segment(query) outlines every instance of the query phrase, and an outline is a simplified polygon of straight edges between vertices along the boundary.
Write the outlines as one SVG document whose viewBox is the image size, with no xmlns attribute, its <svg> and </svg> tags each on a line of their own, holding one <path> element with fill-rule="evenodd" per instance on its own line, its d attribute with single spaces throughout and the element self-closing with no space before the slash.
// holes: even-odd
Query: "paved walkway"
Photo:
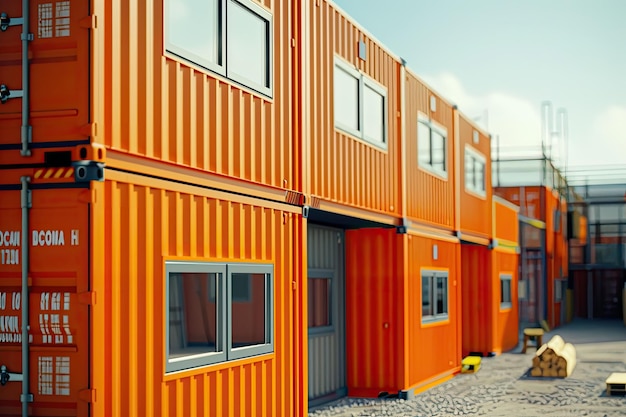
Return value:
<svg viewBox="0 0 626 417">
<path fill-rule="evenodd" d="M 626 328 L 622 321 L 576 320 L 543 336 L 546 343 L 555 333 L 562 336 L 565 341 L 574 344 L 577 352 L 577 365 L 569 378 L 532 378 L 528 373 L 536 349 L 529 347 L 526 354 L 520 354 L 521 347 L 493 358 L 483 358 L 481 369 L 475 374 L 460 374 L 446 382 L 419 395 L 414 400 L 406 401 L 397 399 L 389 400 L 346 398 L 311 411 L 309 416 L 443 416 L 466 415 L 495 416 L 626 416 L 626 396 L 606 396 L 605 380 L 613 372 L 626 372 Z"/>
</svg>

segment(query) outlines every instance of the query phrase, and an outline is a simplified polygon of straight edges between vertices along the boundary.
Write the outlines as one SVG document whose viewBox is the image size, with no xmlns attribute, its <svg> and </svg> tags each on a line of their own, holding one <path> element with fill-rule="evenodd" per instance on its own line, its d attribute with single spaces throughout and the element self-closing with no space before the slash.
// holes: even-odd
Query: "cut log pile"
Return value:
<svg viewBox="0 0 626 417">
<path fill-rule="evenodd" d="M 561 336 L 556 335 L 547 343 L 542 345 L 537 351 L 532 362 L 531 376 L 536 377 L 566 377 L 570 376 L 576 364 L 576 352 L 574 346 L 570 343 L 565 343 Z"/>
</svg>

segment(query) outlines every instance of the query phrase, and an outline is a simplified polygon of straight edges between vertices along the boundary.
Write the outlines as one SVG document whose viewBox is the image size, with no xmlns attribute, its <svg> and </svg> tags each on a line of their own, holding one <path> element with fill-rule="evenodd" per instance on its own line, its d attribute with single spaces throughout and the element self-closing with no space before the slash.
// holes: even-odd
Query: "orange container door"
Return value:
<svg viewBox="0 0 626 417">
<path fill-rule="evenodd" d="M 91 397 L 89 389 L 89 279 L 88 274 L 89 254 L 88 205 L 89 189 L 41 189 L 32 184 L 32 208 L 28 210 L 29 226 L 27 235 L 30 254 L 29 271 L 29 381 L 33 402 L 29 404 L 29 416 L 85 416 L 89 414 L 89 401 Z M 21 349 L 22 309 L 24 305 L 21 286 L 22 266 L 22 229 L 21 191 L 15 187 L 0 187 L 0 287 L 0 361 L 11 374 L 23 374 Z M 21 416 L 22 405 L 20 399 L 23 384 L 14 376 L 0 390 L 0 416 Z"/>
<path fill-rule="evenodd" d="M 30 72 L 28 85 L 24 85 L 22 73 L 24 66 L 22 62 L 23 51 L 21 37 L 24 26 L 14 23 L 24 16 L 20 1 L 0 0 L 0 12 L 6 13 L 13 23 L 0 33 L 0 84 L 4 85 L 9 95 L 0 108 L 0 123 L 2 130 L 0 137 L 0 149 L 14 149 L 17 153 L 21 147 L 22 101 L 18 92 L 28 88 L 30 101 L 29 123 L 32 128 L 32 149 L 50 146 L 52 142 L 68 145 L 77 142 L 86 142 L 89 136 L 90 52 L 89 48 L 91 20 L 89 16 L 89 2 L 80 0 L 62 1 L 30 2 L 30 29 L 33 38 L 28 44 L 28 68 Z M 12 163 L 16 153 L 0 153 L 0 162 Z"/>
</svg>

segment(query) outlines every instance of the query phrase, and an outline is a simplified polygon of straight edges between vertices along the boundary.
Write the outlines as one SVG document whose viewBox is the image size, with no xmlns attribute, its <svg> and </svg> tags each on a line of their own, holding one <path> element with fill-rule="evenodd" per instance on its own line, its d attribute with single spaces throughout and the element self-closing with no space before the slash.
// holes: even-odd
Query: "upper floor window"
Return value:
<svg viewBox="0 0 626 417">
<path fill-rule="evenodd" d="M 386 89 L 342 60 L 335 58 L 334 75 L 334 109 L 335 127 L 377 146 L 386 149 L 386 108 L 387 104 Z"/>
<path fill-rule="evenodd" d="M 445 128 L 434 123 L 425 116 L 420 114 L 418 117 L 418 130 L 417 134 L 418 150 L 418 160 L 419 166 L 424 168 L 446 178 L 447 178 L 447 132 Z"/>
<path fill-rule="evenodd" d="M 471 191 L 480 195 L 484 196 L 486 192 L 486 177 L 485 173 L 486 167 L 485 157 L 468 147 L 465 147 L 465 186 L 466 190 Z"/>
<path fill-rule="evenodd" d="M 272 96 L 272 15 L 264 8 L 252 0 L 165 0 L 165 17 L 166 21 L 165 39 L 166 49 L 182 58 L 268 96 Z"/>
<path fill-rule="evenodd" d="M 273 266 L 258 264 L 221 264 L 194 262 L 166 262 L 166 371 L 171 372 L 267 353 L 273 352 Z"/>
<path fill-rule="evenodd" d="M 448 273 L 436 271 L 422 271 L 421 281 L 422 291 L 422 322 L 428 322 L 448 319 Z"/>
</svg>

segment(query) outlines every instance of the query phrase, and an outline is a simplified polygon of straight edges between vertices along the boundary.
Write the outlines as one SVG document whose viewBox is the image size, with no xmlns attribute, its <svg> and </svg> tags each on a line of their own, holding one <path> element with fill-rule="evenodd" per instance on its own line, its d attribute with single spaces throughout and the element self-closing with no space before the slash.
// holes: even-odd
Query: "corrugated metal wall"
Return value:
<svg viewBox="0 0 626 417">
<path fill-rule="evenodd" d="M 499 239 L 504 239 L 510 242 L 519 243 L 519 232 L 518 211 L 509 205 L 509 203 L 504 203 L 494 199 L 493 206 L 494 228 L 493 237 Z"/>
<path fill-rule="evenodd" d="M 408 386 L 412 386 L 423 383 L 442 374 L 451 374 L 460 366 L 461 356 L 461 313 L 459 305 L 461 295 L 460 256 L 460 244 L 422 237 L 409 235 L 407 256 L 408 260 L 408 300 L 412 300 L 408 305 L 408 325 L 407 329 L 408 353 L 406 367 Z M 421 322 L 422 317 L 421 304 L 422 297 L 421 274 L 422 269 L 434 269 L 448 271 L 448 309 L 449 320 L 426 325 Z M 437 245 L 437 260 L 433 256 L 433 245 Z"/>
<path fill-rule="evenodd" d="M 89 32 L 85 27 L 89 11 L 89 2 L 75 0 L 70 2 L 29 2 L 30 12 L 30 30 L 35 36 L 29 44 L 30 96 L 30 108 L 29 121 L 32 126 L 32 144 L 87 140 L 91 130 L 88 125 L 90 121 L 89 105 L 90 91 L 89 76 L 90 55 Z M 23 90 L 22 67 L 21 25 L 15 25 L 2 32 L 2 39 L 0 43 L 1 81 L 9 90 Z M 22 119 L 22 99 L 10 99 L 0 107 L 1 145 L 15 145 L 15 153 L 4 149 L 0 154 L 0 163 L 14 163 L 19 156 Z M 0 10 L 13 19 L 23 16 L 22 2 L 2 1 Z M 43 162 L 43 152 L 36 152 L 24 162 Z"/>
<path fill-rule="evenodd" d="M 405 112 L 406 142 L 405 152 L 406 164 L 406 187 L 407 215 L 411 218 L 451 229 L 455 228 L 455 170 L 454 157 L 455 153 L 454 146 L 454 119 L 452 106 L 433 92 L 419 79 L 407 71 L 405 91 L 406 108 Z M 448 163 L 448 172 L 447 181 L 418 167 L 418 112 L 422 113 L 447 129 L 447 137 L 448 151 L 446 156 Z M 431 97 L 435 97 L 436 111 L 431 111 L 430 105 Z"/>
<path fill-rule="evenodd" d="M 201 70 L 165 53 L 162 2 L 113 0 L 108 2 L 95 2 L 99 28 L 94 33 L 95 54 L 94 59 L 95 85 L 94 112 L 99 124 L 95 140 L 113 149 L 136 155 L 192 167 L 206 171 L 279 188 L 297 189 L 301 186 L 299 177 L 293 163 L 301 158 L 294 148 L 292 101 L 292 24 L 297 20 L 292 15 L 292 1 L 284 0 L 262 2 L 273 15 L 273 95 L 271 99 L 235 85 L 206 70 Z"/>
<path fill-rule="evenodd" d="M 494 332 L 498 331 L 494 327 L 496 316 L 499 310 L 500 283 L 495 281 L 491 272 L 491 257 L 490 250 L 486 247 L 477 245 L 461 244 L 462 303 L 463 326 L 462 339 L 463 356 L 467 356 L 471 352 L 477 352 L 485 355 L 493 351 Z"/>
<path fill-rule="evenodd" d="M 396 234 L 395 229 L 363 229 L 346 231 L 346 302 L 348 382 L 349 396 L 377 396 L 381 391 L 396 392 L 403 388 L 403 368 L 406 355 L 404 349 L 404 314 L 407 300 L 403 283 L 404 277 L 403 270 L 404 260 L 401 242 L 406 236 Z"/>
<path fill-rule="evenodd" d="M 83 390 L 89 387 L 90 346 L 89 307 L 85 297 L 89 289 L 89 252 L 88 207 L 89 191 L 84 189 L 57 189 L 38 189 L 32 191 L 32 207 L 28 212 L 29 222 L 28 241 L 30 260 L 28 271 L 29 289 L 29 323 L 30 327 L 29 364 L 30 371 L 27 375 L 34 400 L 29 406 L 29 415 L 87 415 L 89 406 L 82 398 Z M 22 310 L 25 304 L 22 295 L 21 277 L 23 252 L 21 224 L 20 191 L 1 190 L 0 195 L 0 230 L 3 236 L 0 240 L 0 312 L 2 321 L 0 347 L 1 364 L 11 373 L 22 374 Z M 22 382 L 13 382 L 13 378 L 0 388 L 0 416 L 20 416 L 22 405 L 20 401 Z M 16 171 L 4 171 L 2 180 L 11 179 Z M 19 174 L 28 175 L 25 169 Z"/>
<path fill-rule="evenodd" d="M 491 253 L 493 274 L 492 281 L 492 285 L 498 290 L 494 301 L 497 308 L 496 322 L 494 324 L 494 338 L 492 351 L 499 353 L 508 351 L 513 349 L 518 345 L 519 339 L 519 317 L 518 294 L 518 260 L 519 256 L 513 251 L 496 249 Z M 508 309 L 499 309 L 500 298 L 499 295 L 501 273 L 512 274 L 511 285 L 511 307 Z"/>
<path fill-rule="evenodd" d="M 332 330 L 328 332 L 309 334 L 308 341 L 309 398 L 313 399 L 342 390 L 346 387 L 345 313 L 345 297 L 344 293 L 345 287 L 344 272 L 344 235 L 343 230 L 312 225 L 310 224 L 308 230 L 307 256 L 309 273 L 324 273 L 331 277 L 331 318 Z"/>
<path fill-rule="evenodd" d="M 300 331 L 301 321 L 294 323 L 294 318 L 303 316 L 294 310 L 294 289 L 299 288 L 295 300 L 302 291 L 301 272 L 297 270 L 304 247 L 295 237 L 301 236 L 302 219 L 300 215 L 280 209 L 280 205 L 233 196 L 231 201 L 227 194 L 140 176 L 110 171 L 107 182 L 94 184 L 97 200 L 93 214 L 93 286 L 99 299 L 94 308 L 94 331 L 93 377 L 98 397 L 92 408 L 95 416 L 153 415 L 158 416 L 263 416 L 267 415 L 286 416 L 304 413 L 303 403 L 295 397 L 302 391 L 303 358 L 293 356 L 305 333 Z M 274 353 L 172 374 L 165 375 L 165 293 L 164 262 L 168 259 L 272 263 L 274 267 Z"/>
<path fill-rule="evenodd" d="M 310 115 L 310 173 L 311 193 L 320 198 L 354 207 L 363 208 L 396 215 L 400 212 L 399 201 L 399 181 L 400 120 L 397 116 L 400 102 L 399 89 L 400 62 L 334 8 L 330 1 L 308 1 L 310 53 L 304 65 L 309 65 L 311 83 L 309 99 Z M 361 72 L 384 86 L 387 91 L 387 149 L 383 150 L 344 133 L 334 128 L 333 77 L 335 53 Z M 358 59 L 357 48 L 360 39 L 365 41 L 367 60 Z"/>
<path fill-rule="evenodd" d="M 474 124 L 467 119 L 467 117 L 460 113 L 459 116 L 459 135 L 460 139 L 459 158 L 460 181 L 458 185 L 460 192 L 460 207 L 462 208 L 460 212 L 460 229 L 463 233 L 470 232 L 485 237 L 490 237 L 492 230 L 492 186 L 491 153 L 491 140 L 483 131 L 475 128 Z M 485 171 L 484 175 L 485 187 L 485 195 L 481 196 L 475 193 L 467 190 L 465 184 L 465 153 L 467 147 L 478 153 L 485 158 Z M 473 134 L 475 130 L 478 134 L 479 141 L 476 144 L 473 139 Z"/>
</svg>

